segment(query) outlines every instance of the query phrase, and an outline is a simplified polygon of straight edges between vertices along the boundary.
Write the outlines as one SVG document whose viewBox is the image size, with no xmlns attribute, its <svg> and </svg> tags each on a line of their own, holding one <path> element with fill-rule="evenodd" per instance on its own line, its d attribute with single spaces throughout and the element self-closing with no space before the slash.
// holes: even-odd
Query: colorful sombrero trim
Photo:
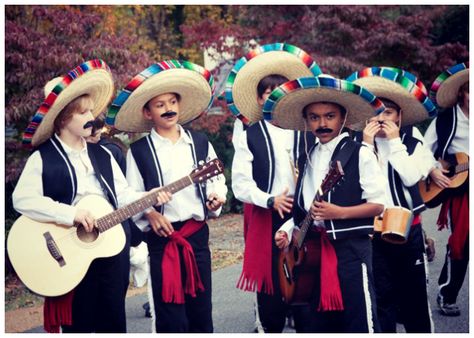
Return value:
<svg viewBox="0 0 474 338">
<path fill-rule="evenodd" d="M 201 116 L 205 111 L 211 107 L 214 99 L 214 93 L 215 89 L 214 82 L 214 78 L 208 70 L 198 65 L 188 61 L 170 60 L 156 63 L 147 68 L 133 78 L 118 95 L 111 105 L 108 111 L 105 122 L 109 125 L 114 126 L 116 117 L 121 108 L 133 92 L 149 78 L 163 71 L 174 69 L 185 69 L 195 71 L 203 76 L 211 88 L 211 98 L 205 110 L 200 115 L 196 116 L 193 120 Z"/>
<path fill-rule="evenodd" d="M 397 73 L 409 79 L 417 85 L 423 92 L 427 97 L 428 95 L 428 91 L 424 84 L 412 73 L 405 70 L 399 68 L 383 66 L 379 68 L 383 69 L 387 69 Z"/>
<path fill-rule="evenodd" d="M 352 82 L 360 78 L 374 76 L 379 76 L 395 82 L 402 86 L 420 102 L 428 113 L 429 117 L 434 117 L 437 113 L 437 109 L 433 102 L 426 94 L 426 87 L 416 84 L 419 82 L 414 75 L 408 72 L 388 67 L 369 67 L 357 72 L 355 72 L 349 76 L 346 80 Z M 412 79 L 416 79 L 415 83 Z M 404 76 L 408 74 L 410 76 Z"/>
<path fill-rule="evenodd" d="M 227 105 L 234 117 L 239 118 L 244 124 L 249 125 L 249 119 L 240 113 L 239 109 L 235 105 L 232 90 L 237 74 L 242 67 L 253 58 L 264 53 L 274 51 L 285 51 L 296 56 L 301 59 L 301 60 L 316 77 L 322 73 L 319 67 L 310 55 L 303 50 L 293 45 L 282 43 L 275 43 L 261 46 L 251 51 L 238 60 L 230 72 L 225 85 L 225 98 L 227 102 Z"/>
<path fill-rule="evenodd" d="M 54 87 L 49 95 L 45 99 L 33 117 L 31 121 L 25 130 L 23 136 L 23 145 L 26 147 L 31 147 L 31 142 L 34 134 L 45 116 L 53 105 L 56 99 L 63 90 L 74 80 L 90 70 L 99 69 L 103 69 L 110 72 L 108 65 L 101 59 L 93 59 L 95 60 L 90 60 L 78 66 L 66 74 L 58 84 Z"/>
<path fill-rule="evenodd" d="M 359 96 L 370 104 L 374 110 L 374 115 L 380 113 L 385 109 L 383 103 L 374 95 L 367 90 L 355 84 L 348 81 L 338 79 L 323 77 L 305 77 L 287 82 L 278 87 L 274 90 L 266 101 L 263 108 L 263 115 L 265 120 L 272 120 L 272 112 L 277 102 L 286 95 L 294 91 L 302 89 L 321 88 L 325 88 L 348 92 L 352 93 Z"/>
<path fill-rule="evenodd" d="M 434 103 L 437 104 L 436 97 L 438 91 L 441 85 L 446 79 L 455 74 L 461 71 L 469 69 L 469 62 L 464 62 L 466 63 L 461 63 L 451 67 L 439 75 L 435 80 L 432 85 L 430 89 L 429 96 Z"/>
</svg>

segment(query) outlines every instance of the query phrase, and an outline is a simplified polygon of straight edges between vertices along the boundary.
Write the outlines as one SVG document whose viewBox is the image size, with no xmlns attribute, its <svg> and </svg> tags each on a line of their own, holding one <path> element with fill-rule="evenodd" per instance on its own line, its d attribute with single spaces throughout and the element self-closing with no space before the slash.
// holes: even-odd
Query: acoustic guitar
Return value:
<svg viewBox="0 0 474 338">
<path fill-rule="evenodd" d="M 224 166 L 220 160 L 214 159 L 196 168 L 188 175 L 152 193 L 148 193 L 136 201 L 113 211 L 113 208 L 106 199 L 98 195 L 87 195 L 76 204 L 79 208 L 91 211 L 96 220 L 96 228 L 90 233 L 86 232 L 82 225 L 68 226 L 59 224 L 38 222 L 22 215 L 13 225 L 9 233 L 7 244 L 7 248 L 10 260 L 21 281 L 33 292 L 45 296 L 59 296 L 65 294 L 75 288 L 84 277 L 92 261 L 97 258 L 114 256 L 123 250 L 126 240 L 124 231 L 120 224 L 125 220 L 156 204 L 158 192 L 164 190 L 174 194 L 192 184 L 204 184 L 208 179 L 223 173 Z"/>
<path fill-rule="evenodd" d="M 305 241 L 306 235 L 312 224 L 313 220 L 309 211 L 299 226 L 300 230 L 295 230 L 291 241 L 288 247 L 280 251 L 278 265 L 278 269 L 280 285 L 283 301 L 288 304 L 298 305 L 299 304 L 306 304 L 309 302 L 315 281 L 315 271 L 320 265 L 320 243 L 316 241 Z M 321 201 L 323 196 L 333 189 L 344 174 L 340 160 L 332 163 L 329 171 L 312 201 Z"/>
<path fill-rule="evenodd" d="M 467 154 L 462 152 L 454 154 L 455 164 L 443 160 L 439 160 L 443 168 L 450 171 L 446 174 L 452 181 L 450 186 L 445 189 L 441 188 L 435 184 L 433 180 L 429 177 L 425 180 L 421 180 L 418 184 L 420 194 L 426 206 L 430 208 L 434 208 L 443 202 L 453 190 L 461 187 L 468 179 L 469 162 L 469 158 Z"/>
</svg>

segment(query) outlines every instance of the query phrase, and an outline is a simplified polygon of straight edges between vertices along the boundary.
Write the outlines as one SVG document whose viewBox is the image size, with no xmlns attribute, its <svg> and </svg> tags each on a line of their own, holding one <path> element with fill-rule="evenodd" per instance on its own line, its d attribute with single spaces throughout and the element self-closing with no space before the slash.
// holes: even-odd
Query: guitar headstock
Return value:
<svg viewBox="0 0 474 338">
<path fill-rule="evenodd" d="M 224 166 L 221 160 L 216 158 L 205 163 L 199 166 L 191 172 L 190 177 L 193 183 L 202 183 L 211 178 L 223 173 L 224 171 Z"/>
<path fill-rule="evenodd" d="M 323 195 L 329 192 L 338 182 L 344 175 L 344 172 L 341 164 L 340 161 L 333 161 L 330 166 L 330 167 L 329 171 L 321 184 L 321 188 L 322 194 L 320 195 Z"/>
</svg>

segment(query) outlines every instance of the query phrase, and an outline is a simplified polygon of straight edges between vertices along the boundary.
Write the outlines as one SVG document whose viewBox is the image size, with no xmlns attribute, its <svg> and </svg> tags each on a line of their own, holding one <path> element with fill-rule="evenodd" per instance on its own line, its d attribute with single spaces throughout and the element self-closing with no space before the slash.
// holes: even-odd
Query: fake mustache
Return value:
<svg viewBox="0 0 474 338">
<path fill-rule="evenodd" d="M 315 133 L 318 134 L 322 134 L 329 133 L 333 132 L 333 130 L 329 128 L 319 128 L 315 130 Z"/>
<path fill-rule="evenodd" d="M 95 120 L 92 120 L 88 121 L 88 122 L 84 124 L 83 128 L 86 129 L 95 127 Z"/>
<path fill-rule="evenodd" d="M 174 117 L 173 116 L 177 115 L 177 112 L 172 111 L 168 111 L 164 113 L 160 116 L 164 118 L 170 117 Z"/>
</svg>

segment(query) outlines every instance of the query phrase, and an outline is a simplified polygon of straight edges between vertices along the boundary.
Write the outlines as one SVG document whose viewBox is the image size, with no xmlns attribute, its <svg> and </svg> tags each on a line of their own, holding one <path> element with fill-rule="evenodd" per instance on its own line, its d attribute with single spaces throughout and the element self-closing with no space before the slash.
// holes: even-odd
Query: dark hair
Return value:
<svg viewBox="0 0 474 338">
<path fill-rule="evenodd" d="M 396 110 L 398 114 L 401 110 L 400 106 L 391 100 L 383 97 L 378 97 L 382 102 L 386 108 L 391 108 Z"/>
<path fill-rule="evenodd" d="M 306 119 L 307 117 L 307 108 L 312 105 L 315 104 L 319 103 L 322 104 L 331 104 L 337 106 L 339 109 L 343 118 L 344 118 L 347 112 L 345 107 L 344 107 L 338 103 L 334 102 L 324 101 L 320 101 L 316 102 L 312 102 L 308 104 L 303 108 L 302 113 L 304 118 Z"/>
<path fill-rule="evenodd" d="M 98 130 L 100 130 L 104 127 L 105 123 L 104 116 L 102 115 L 98 117 L 94 120 L 94 123 L 92 129 L 91 135 L 94 136 Z"/>
<path fill-rule="evenodd" d="M 277 74 L 272 74 L 265 77 L 260 80 L 257 86 L 257 93 L 259 98 L 262 98 L 263 95 L 268 88 L 272 90 L 279 86 L 280 85 L 288 81 L 288 80 L 289 79 L 284 76 Z"/>
<path fill-rule="evenodd" d="M 469 93 L 469 81 L 467 81 L 461 86 L 460 87 L 458 91 L 457 104 L 460 104 L 458 105 L 462 106 L 464 102 L 464 93 L 467 92 Z"/>
<path fill-rule="evenodd" d="M 149 105 L 150 101 L 154 99 L 156 97 L 163 94 L 167 94 L 166 93 L 162 93 L 162 94 L 157 95 L 153 97 L 149 100 L 148 100 L 144 106 L 148 111 L 149 109 Z M 181 97 L 180 94 L 173 92 L 169 93 L 175 95 L 175 96 L 177 99 L 179 103 L 181 101 Z"/>
<path fill-rule="evenodd" d="M 87 103 L 92 102 L 92 98 L 89 94 L 85 94 L 76 98 L 70 102 L 61 110 L 57 116 L 54 121 L 53 128 L 54 126 L 54 132 L 59 135 L 60 131 L 71 118 L 73 114 L 83 111 L 87 107 Z"/>
</svg>

